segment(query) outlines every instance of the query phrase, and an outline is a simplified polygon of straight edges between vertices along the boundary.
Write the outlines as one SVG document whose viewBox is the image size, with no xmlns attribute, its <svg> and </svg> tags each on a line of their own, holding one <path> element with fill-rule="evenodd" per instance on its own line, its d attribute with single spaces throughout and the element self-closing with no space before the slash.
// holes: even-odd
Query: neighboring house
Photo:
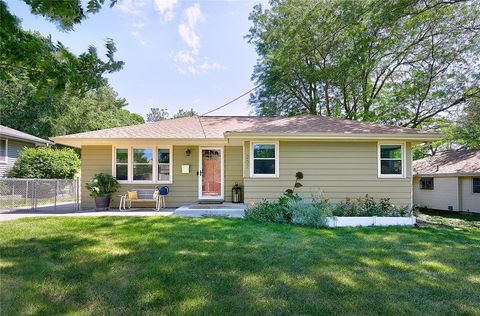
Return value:
<svg viewBox="0 0 480 316">
<path fill-rule="evenodd" d="M 14 164 L 18 157 L 21 151 L 24 147 L 45 146 L 52 144 L 52 142 L 37 137 L 11 128 L 1 125 L 0 126 L 0 178 L 6 177 L 8 172 Z"/>
<path fill-rule="evenodd" d="M 439 139 L 439 134 L 431 134 L 414 129 L 394 127 L 311 115 L 292 117 L 233 117 L 195 116 L 125 127 L 114 128 L 51 138 L 57 143 L 82 148 L 82 188 L 94 174 L 102 172 L 112 174 L 121 182 L 120 194 L 130 189 L 151 188 L 156 185 L 168 185 L 171 190 L 166 202 L 170 206 L 178 206 L 203 200 L 231 201 L 232 188 L 236 182 L 244 188 L 244 200 L 248 203 L 277 198 L 294 185 L 296 171 L 304 172 L 303 187 L 297 192 L 307 197 L 322 193 L 334 203 L 349 197 L 360 197 L 368 194 L 376 198 L 389 198 L 397 205 L 412 205 L 411 145 Z M 94 204 L 87 191 L 82 190 L 82 207 L 91 208 Z"/>
<path fill-rule="evenodd" d="M 413 162 L 414 180 L 414 202 L 416 205 L 423 206 L 433 209 L 459 211 L 480 212 L 480 150 L 464 150 L 466 151 L 443 152 L 430 157 L 419 160 Z"/>
</svg>

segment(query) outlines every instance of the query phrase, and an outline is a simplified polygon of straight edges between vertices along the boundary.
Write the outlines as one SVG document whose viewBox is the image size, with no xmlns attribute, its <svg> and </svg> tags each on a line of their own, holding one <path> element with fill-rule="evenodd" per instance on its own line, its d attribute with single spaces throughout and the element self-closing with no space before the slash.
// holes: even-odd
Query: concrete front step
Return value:
<svg viewBox="0 0 480 316">
<path fill-rule="evenodd" d="M 217 205 L 211 205 L 196 204 L 192 205 L 183 206 L 175 210 L 174 215 L 180 216 L 195 217 L 213 216 L 236 217 L 244 217 L 245 211 L 244 205 L 227 204 Z"/>
</svg>

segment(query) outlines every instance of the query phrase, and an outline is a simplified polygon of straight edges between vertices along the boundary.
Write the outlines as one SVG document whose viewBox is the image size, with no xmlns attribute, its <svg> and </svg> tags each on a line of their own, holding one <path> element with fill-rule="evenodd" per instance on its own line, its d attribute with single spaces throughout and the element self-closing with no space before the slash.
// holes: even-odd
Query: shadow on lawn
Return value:
<svg viewBox="0 0 480 316">
<path fill-rule="evenodd" d="M 48 219 L 37 220 L 46 227 L 43 236 L 31 237 L 20 234 L 0 243 L 2 286 L 1 300 L 2 314 L 53 314 L 78 312 L 88 314 L 127 314 L 150 313 L 183 314 L 305 314 L 332 313 L 336 314 L 451 313 L 474 313 L 480 310 L 479 234 L 442 229 L 380 228 L 314 230 L 284 225 L 256 224 L 242 220 L 128 217 L 124 218 L 72 219 L 55 222 L 57 226 L 48 225 Z"/>
</svg>

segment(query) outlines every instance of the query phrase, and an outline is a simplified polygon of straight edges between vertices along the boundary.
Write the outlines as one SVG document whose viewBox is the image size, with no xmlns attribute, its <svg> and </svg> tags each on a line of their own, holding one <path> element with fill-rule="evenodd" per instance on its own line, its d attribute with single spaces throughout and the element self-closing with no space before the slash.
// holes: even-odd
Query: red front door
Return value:
<svg viewBox="0 0 480 316">
<path fill-rule="evenodd" d="M 200 155 L 200 164 L 201 168 L 199 173 L 200 177 L 199 186 L 200 184 L 199 197 L 201 199 L 209 199 L 218 200 L 223 199 L 223 148 L 201 148 Z"/>
</svg>

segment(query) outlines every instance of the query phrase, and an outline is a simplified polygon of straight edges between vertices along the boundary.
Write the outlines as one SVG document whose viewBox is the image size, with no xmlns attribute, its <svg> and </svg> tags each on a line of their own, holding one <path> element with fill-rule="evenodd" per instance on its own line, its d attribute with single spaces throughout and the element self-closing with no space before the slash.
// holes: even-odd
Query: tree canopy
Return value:
<svg viewBox="0 0 480 316">
<path fill-rule="evenodd" d="M 192 109 L 188 110 L 179 109 L 178 112 L 171 117 L 167 109 L 157 108 L 159 107 L 153 107 L 155 108 L 151 108 L 149 113 L 147 113 L 147 122 L 153 122 L 165 120 L 172 118 L 173 119 L 184 117 L 189 117 L 197 115 L 197 112 Z"/>
<path fill-rule="evenodd" d="M 267 10 L 260 5 L 255 6 L 250 18 L 253 24 L 246 38 L 254 45 L 259 56 L 252 78 L 260 86 L 250 98 L 250 103 L 259 115 L 292 115 L 307 113 L 385 123 L 410 127 L 434 127 L 437 119 L 448 116 L 464 106 L 472 99 L 480 95 L 479 83 L 480 71 L 478 60 L 480 53 L 480 10 L 478 1 L 442 0 L 417 1 L 371 0 L 361 1 L 339 0 L 288 0 L 278 1 L 272 0 Z"/>
<path fill-rule="evenodd" d="M 51 179 L 73 179 L 80 169 L 80 160 L 74 149 L 69 148 L 57 149 L 45 147 L 38 147 L 34 148 L 24 148 L 21 152 L 12 169 L 9 173 L 9 177 L 16 178 L 28 178 Z"/>
<path fill-rule="evenodd" d="M 124 62 L 115 60 L 114 55 L 116 48 L 112 39 L 106 39 L 107 60 L 103 61 L 98 55 L 97 50 L 94 46 L 90 46 L 87 51 L 77 56 L 68 50 L 62 43 L 53 41 L 51 37 L 46 37 L 37 32 L 26 31 L 21 28 L 19 19 L 8 11 L 8 7 L 4 1 L 0 0 L 0 19 L 2 23 L 0 30 L 0 80 L 9 80 L 13 76 L 21 75 L 49 93 L 64 90 L 68 83 L 73 90 L 84 92 L 100 87 L 106 83 L 105 74 L 115 72 L 122 69 Z M 32 0 L 24 0 L 29 5 L 33 14 L 41 15 L 54 22 L 65 31 L 73 30 L 74 24 L 80 23 L 86 16 L 79 0 L 54 1 Z M 96 13 L 104 1 L 96 0 L 89 0 L 86 12 Z"/>
<path fill-rule="evenodd" d="M 124 63 L 114 59 L 116 48 L 112 39 L 106 39 L 106 59 L 99 58 L 96 47 L 90 46 L 87 51 L 77 56 L 71 52 L 60 42 L 54 42 L 50 36 L 47 37 L 37 32 L 31 32 L 22 29 L 18 18 L 9 12 L 6 2 L 0 0 L 0 19 L 2 26 L 0 30 L 0 123 L 46 139 L 51 136 L 119 126 L 143 123 L 143 118 L 126 110 L 127 100 L 118 97 L 117 93 L 109 86 L 106 75 L 120 70 Z M 32 14 L 43 16 L 65 31 L 72 31 L 74 26 L 84 20 L 88 14 L 98 12 L 104 4 L 105 0 L 91 0 L 84 2 L 76 0 L 23 0 L 30 7 Z M 116 1 L 112 0 L 109 5 L 114 5 Z"/>
</svg>

